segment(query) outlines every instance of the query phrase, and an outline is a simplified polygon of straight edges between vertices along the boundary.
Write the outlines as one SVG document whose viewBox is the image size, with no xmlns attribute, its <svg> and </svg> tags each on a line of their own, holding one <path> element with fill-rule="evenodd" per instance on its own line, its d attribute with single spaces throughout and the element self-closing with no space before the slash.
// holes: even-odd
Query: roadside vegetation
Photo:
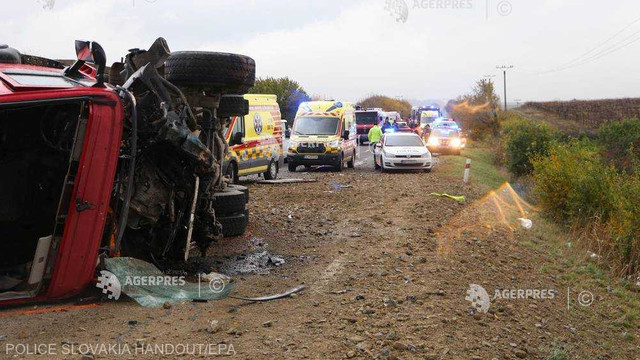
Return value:
<svg viewBox="0 0 640 360">
<path fill-rule="evenodd" d="M 467 158 L 472 160 L 471 168 L 472 167 L 470 182 L 478 186 L 481 191 L 485 193 L 498 188 L 506 182 L 507 182 L 509 177 L 508 173 L 499 167 L 495 166 L 492 149 L 483 143 L 477 142 L 470 142 L 463 152 L 463 156 L 448 156 L 446 160 L 438 168 L 438 172 L 443 174 L 447 177 L 458 180 L 462 178 L 464 170 L 464 166 Z"/>
<path fill-rule="evenodd" d="M 310 97 L 302 86 L 298 82 L 286 77 L 281 78 L 268 77 L 256 79 L 255 84 L 249 91 L 250 94 L 275 94 L 277 97 L 277 101 L 282 115 L 282 119 L 286 119 L 290 125 L 292 125 L 299 105 L 303 102 L 312 100 Z"/>
<path fill-rule="evenodd" d="M 496 161 L 506 167 L 514 178 L 532 180 L 534 201 L 541 207 L 546 215 L 557 223 L 574 230 L 583 245 L 605 261 L 614 272 L 622 276 L 637 276 L 640 270 L 640 177 L 638 155 L 638 146 L 640 142 L 640 119 L 606 123 L 601 126 L 595 139 L 584 137 L 566 137 L 547 124 L 520 119 L 516 116 L 502 124 L 501 137 L 497 144 Z"/>
<path fill-rule="evenodd" d="M 546 217 L 575 235 L 578 244 L 592 253 L 602 267 L 616 275 L 636 282 L 640 273 L 640 119 L 620 120 L 616 117 L 628 114 L 620 106 L 614 107 L 614 117 L 600 121 L 598 130 L 588 137 L 585 133 L 565 132 L 552 125 L 552 121 L 535 121 L 522 115 L 520 111 L 500 111 L 499 99 L 490 80 L 479 80 L 470 93 L 447 103 L 447 112 L 462 125 L 472 139 L 479 140 L 464 153 L 473 159 L 473 173 L 488 178 L 483 185 L 494 186 L 500 179 L 495 170 L 486 169 L 493 165 L 506 169 L 512 182 L 525 192 L 527 197 L 541 209 Z M 593 124 L 592 116 L 587 114 L 590 108 L 600 109 L 601 105 L 612 102 L 575 102 L 549 103 L 542 107 L 549 111 L 568 112 L 574 121 L 581 122 L 579 114 L 585 114 L 584 124 Z M 464 158 L 454 160 L 443 166 L 443 172 L 461 168 Z M 630 100 L 613 101 L 613 105 L 628 104 Z"/>
</svg>

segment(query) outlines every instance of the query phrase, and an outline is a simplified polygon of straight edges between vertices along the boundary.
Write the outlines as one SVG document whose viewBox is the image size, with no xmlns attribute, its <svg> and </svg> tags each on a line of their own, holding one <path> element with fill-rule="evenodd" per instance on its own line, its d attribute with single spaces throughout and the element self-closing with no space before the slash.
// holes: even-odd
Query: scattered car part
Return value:
<svg viewBox="0 0 640 360">
<path fill-rule="evenodd" d="M 280 294 L 273 295 L 253 298 L 247 297 L 229 296 L 230 298 L 249 301 L 257 302 L 261 302 L 275 300 L 288 297 L 305 289 L 307 287 L 304 285 L 300 285 L 285 292 Z"/>
<path fill-rule="evenodd" d="M 186 244 L 184 252 L 184 260 L 187 261 L 189 257 L 189 254 L 191 246 L 191 240 L 193 232 L 193 227 L 195 219 L 195 214 L 198 197 L 199 186 L 200 180 L 198 176 L 195 176 L 194 193 L 189 219 L 189 223 L 187 233 Z"/>
</svg>

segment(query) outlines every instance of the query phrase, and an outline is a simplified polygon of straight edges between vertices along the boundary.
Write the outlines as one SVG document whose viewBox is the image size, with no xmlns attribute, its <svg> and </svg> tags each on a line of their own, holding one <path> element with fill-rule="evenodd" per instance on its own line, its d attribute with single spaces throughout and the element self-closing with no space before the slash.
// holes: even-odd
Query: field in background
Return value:
<svg viewBox="0 0 640 360">
<path fill-rule="evenodd" d="M 623 99 L 584 100 L 562 101 L 540 102 L 529 102 L 517 110 L 535 116 L 540 115 L 547 117 L 549 122 L 557 122 L 558 127 L 562 130 L 565 128 L 569 130 L 583 130 L 586 132 L 592 132 L 597 129 L 603 124 L 612 121 L 617 121 L 640 117 L 640 98 L 627 98 Z"/>
</svg>

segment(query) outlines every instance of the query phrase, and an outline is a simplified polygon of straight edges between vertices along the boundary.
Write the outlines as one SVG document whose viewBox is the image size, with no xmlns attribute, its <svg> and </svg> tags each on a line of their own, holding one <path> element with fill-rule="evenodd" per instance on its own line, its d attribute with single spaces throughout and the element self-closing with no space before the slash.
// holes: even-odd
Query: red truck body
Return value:
<svg viewBox="0 0 640 360">
<path fill-rule="evenodd" d="M 60 238 L 50 247 L 45 279 L 41 283 L 39 290 L 31 297 L 23 296 L 0 300 L 1 305 L 30 301 L 39 301 L 65 298 L 77 294 L 92 281 L 109 206 L 110 195 L 113 187 L 121 140 L 124 114 L 120 99 L 112 89 L 107 87 L 91 87 L 80 84 L 76 86 L 65 86 L 41 84 L 22 84 L 15 80 L 12 74 L 26 74 L 45 77 L 49 75 L 58 78 L 63 76 L 62 70 L 23 64 L 0 64 L 0 110 L 4 109 L 51 103 L 76 102 L 86 104 L 88 113 L 82 146 L 71 195 L 68 200 L 66 218 Z M 85 66 L 82 71 L 88 81 L 94 80 L 92 68 Z M 78 204 L 90 204 L 86 210 L 77 208 Z M 20 241 L 23 239 L 2 239 L 2 241 Z"/>
</svg>

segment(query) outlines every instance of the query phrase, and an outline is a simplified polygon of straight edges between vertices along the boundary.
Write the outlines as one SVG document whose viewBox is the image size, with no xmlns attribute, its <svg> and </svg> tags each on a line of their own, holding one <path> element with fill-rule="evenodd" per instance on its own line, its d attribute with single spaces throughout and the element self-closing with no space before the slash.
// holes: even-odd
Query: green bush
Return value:
<svg viewBox="0 0 640 360">
<path fill-rule="evenodd" d="M 632 119 L 616 122 L 610 122 L 602 126 L 598 132 L 597 140 L 603 150 L 604 156 L 613 162 L 616 167 L 620 170 L 631 172 L 635 163 L 636 167 L 640 156 L 640 119 Z"/>
<path fill-rule="evenodd" d="M 614 203 L 614 209 L 606 228 L 607 233 L 614 248 L 614 253 L 619 255 L 619 267 L 621 267 L 624 273 L 631 274 L 637 273 L 640 269 L 640 200 L 640 176 L 624 174 L 618 177 L 614 185 L 616 189 Z"/>
<path fill-rule="evenodd" d="M 613 267 L 625 274 L 633 274 L 640 270 L 640 194 L 640 176 L 619 172 L 603 158 L 601 148 L 589 140 L 574 140 L 567 143 L 557 143 L 551 146 L 548 156 L 538 156 L 533 161 L 535 187 L 534 191 L 542 208 L 556 220 L 572 227 L 587 230 L 590 234 L 600 234 L 598 240 L 592 235 L 585 238 L 591 241 L 593 250 L 608 258 Z"/>
<path fill-rule="evenodd" d="M 548 155 L 551 145 L 558 137 L 557 131 L 545 123 L 522 120 L 511 120 L 504 125 L 503 136 L 504 134 L 504 160 L 509 171 L 516 176 L 521 176 L 529 174 L 533 171 L 533 166 L 531 160 L 535 157 Z"/>
<path fill-rule="evenodd" d="M 610 214 L 612 207 L 611 188 L 612 180 L 615 176 L 615 171 L 609 167 L 604 166 L 596 146 L 588 141 L 571 141 L 573 142 L 555 144 L 549 150 L 548 156 L 538 156 L 533 160 L 534 178 L 536 184 L 535 193 L 541 205 L 557 220 L 573 223 L 586 223 L 596 218 L 606 219 Z"/>
</svg>

